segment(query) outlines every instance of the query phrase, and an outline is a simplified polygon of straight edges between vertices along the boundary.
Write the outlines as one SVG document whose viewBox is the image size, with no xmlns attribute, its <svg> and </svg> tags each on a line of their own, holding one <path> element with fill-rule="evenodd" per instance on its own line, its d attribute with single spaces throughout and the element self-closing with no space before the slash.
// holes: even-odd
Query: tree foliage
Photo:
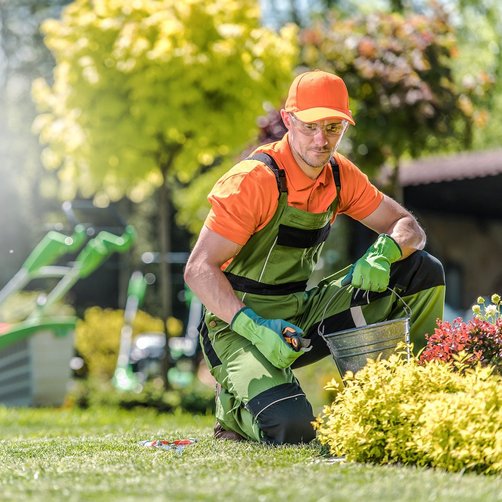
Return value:
<svg viewBox="0 0 502 502">
<path fill-rule="evenodd" d="M 134 2 L 127 0 L 77 0 L 64 10 L 61 20 L 47 20 L 43 26 L 45 40 L 57 62 L 52 85 L 41 79 L 34 82 L 33 94 L 41 112 L 34 125 L 42 143 L 47 144 L 41 156 L 47 169 L 56 169 L 60 179 L 62 197 L 92 197 L 99 206 L 126 196 L 138 203 L 159 189 L 159 250 L 163 258 L 170 249 L 170 204 L 176 182 L 188 183 L 203 169 L 209 170 L 217 159 L 227 158 L 254 135 L 256 117 L 262 112 L 264 100 L 276 101 L 285 91 L 296 55 L 295 28 L 286 26 L 278 34 L 260 26 L 258 5 L 252 0 L 138 0 Z M 171 315 L 170 270 L 164 258 L 160 265 L 160 294 L 164 317 Z M 197 210 L 201 208 L 199 193 L 195 190 Z"/>
<path fill-rule="evenodd" d="M 265 113 L 259 116 L 256 122 L 257 126 L 253 140 L 239 150 L 237 155 L 228 157 L 227 162 L 218 160 L 210 169 L 202 169 L 199 175 L 191 180 L 190 184 L 175 193 L 175 199 L 178 203 L 179 210 L 177 214 L 177 221 L 184 226 L 191 230 L 194 235 L 198 233 L 206 216 L 208 207 L 206 203 L 201 205 L 201 201 L 206 201 L 207 195 L 217 179 L 228 170 L 228 160 L 236 162 L 248 155 L 259 145 L 279 140 L 285 134 L 286 130 L 279 112 L 279 107 L 275 108 L 268 103 L 265 107 Z"/>
<path fill-rule="evenodd" d="M 175 177 L 187 183 L 203 166 L 211 166 L 218 157 L 224 156 L 246 142 L 254 134 L 256 117 L 261 113 L 263 100 L 278 100 L 288 82 L 295 53 L 294 30 L 286 26 L 279 35 L 259 26 L 259 14 L 255 1 L 219 0 L 204 1 L 144 0 L 133 2 L 126 0 L 94 1 L 77 0 L 66 8 L 60 20 L 48 20 L 44 24 L 45 41 L 57 61 L 52 85 L 43 80 L 35 80 L 33 93 L 41 112 L 34 124 L 42 142 L 48 145 L 43 151 L 43 162 L 48 169 L 58 169 L 63 196 L 72 199 L 78 192 L 87 197 L 95 195 L 101 204 L 127 196 L 134 201 L 141 201 L 164 183 L 172 183 Z"/>
<path fill-rule="evenodd" d="M 452 141 L 465 146 L 471 142 L 471 123 L 483 123 L 485 116 L 473 107 L 473 97 L 483 93 L 491 82 L 487 74 L 478 75 L 470 87 L 462 89 L 456 84 L 452 71 L 452 61 L 457 52 L 455 36 L 444 12 L 439 9 L 428 15 L 375 13 L 342 19 L 333 12 L 327 23 L 316 22 L 302 33 L 302 61 L 308 67 L 317 66 L 342 75 L 347 84 L 357 125 L 351 132 L 354 146 L 351 156 L 366 169 L 375 170 L 386 162 L 398 167 L 400 158 L 406 155 L 418 158 L 424 150 L 445 149 Z"/>
</svg>

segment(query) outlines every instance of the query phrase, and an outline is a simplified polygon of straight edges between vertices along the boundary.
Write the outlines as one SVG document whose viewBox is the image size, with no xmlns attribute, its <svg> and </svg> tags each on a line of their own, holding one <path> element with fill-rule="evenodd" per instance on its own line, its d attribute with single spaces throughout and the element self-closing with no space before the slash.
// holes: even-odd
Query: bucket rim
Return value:
<svg viewBox="0 0 502 502">
<path fill-rule="evenodd" d="M 342 335 L 354 333 L 362 330 L 368 328 L 377 328 L 383 326 L 390 325 L 388 324 L 407 323 L 409 327 L 410 317 L 406 317 L 398 318 L 365 325 L 338 331 L 336 331 L 326 334 L 321 335 L 326 339 L 333 338 Z"/>
<path fill-rule="evenodd" d="M 332 352 L 336 352 L 337 357 L 346 357 L 345 352 L 350 350 L 361 349 L 366 348 L 371 346 L 376 347 L 369 352 L 382 351 L 392 347 L 385 345 L 392 342 L 396 342 L 391 346 L 395 348 L 398 341 L 403 339 L 402 335 L 398 336 L 394 336 L 390 338 L 381 339 L 377 341 L 373 341 L 362 343 L 358 345 L 352 345 L 348 347 L 334 347 L 330 342 L 330 349 L 333 349 Z M 378 345 L 384 345 L 383 347 L 379 347 Z M 369 353 L 368 351 L 364 353 Z"/>
</svg>

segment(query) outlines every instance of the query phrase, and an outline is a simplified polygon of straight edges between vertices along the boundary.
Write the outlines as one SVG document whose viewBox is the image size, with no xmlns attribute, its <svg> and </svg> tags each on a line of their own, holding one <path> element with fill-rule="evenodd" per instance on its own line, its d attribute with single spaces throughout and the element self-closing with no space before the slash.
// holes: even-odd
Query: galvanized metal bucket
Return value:
<svg viewBox="0 0 502 502">
<path fill-rule="evenodd" d="M 379 357 L 385 359 L 395 352 L 396 346 L 401 342 L 409 343 L 409 317 L 386 321 L 361 327 L 325 334 L 324 337 L 339 371 L 342 376 L 348 371 L 357 372 L 365 366 L 368 359 L 375 359 Z"/>
<path fill-rule="evenodd" d="M 326 342 L 334 359 L 336 365 L 342 377 L 348 371 L 355 373 L 364 367 L 369 359 L 386 359 L 393 353 L 400 342 L 406 342 L 408 349 L 408 360 L 410 356 L 409 350 L 410 336 L 410 321 L 411 311 L 405 302 L 395 291 L 391 290 L 403 303 L 407 317 L 395 319 L 322 335 Z"/>
</svg>

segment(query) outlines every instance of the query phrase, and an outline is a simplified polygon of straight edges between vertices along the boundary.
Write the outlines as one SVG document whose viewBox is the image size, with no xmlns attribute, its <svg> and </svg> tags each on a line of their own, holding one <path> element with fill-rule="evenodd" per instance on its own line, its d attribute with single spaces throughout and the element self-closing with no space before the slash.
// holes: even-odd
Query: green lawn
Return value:
<svg viewBox="0 0 502 502">
<path fill-rule="evenodd" d="M 317 445 L 297 447 L 269 447 L 256 444 L 212 440 L 213 418 L 182 415 L 159 415 L 149 410 L 130 412 L 110 410 L 72 411 L 53 409 L 0 409 L 0 500 L 88 500 L 97 501 L 128 500 L 194 500 L 315 501 L 502 501 L 502 478 L 455 474 L 429 470 L 399 467 L 382 467 L 334 462 L 322 455 Z M 136 442 L 145 439 L 177 439 L 186 437 L 198 438 L 198 442 L 180 453 L 141 447 Z"/>
</svg>

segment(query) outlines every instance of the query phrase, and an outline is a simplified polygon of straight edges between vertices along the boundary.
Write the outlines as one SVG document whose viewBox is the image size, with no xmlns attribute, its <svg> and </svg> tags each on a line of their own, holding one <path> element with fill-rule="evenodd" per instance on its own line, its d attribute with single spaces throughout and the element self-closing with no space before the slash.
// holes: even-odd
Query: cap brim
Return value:
<svg viewBox="0 0 502 502">
<path fill-rule="evenodd" d="M 298 119 L 304 122 L 312 122 L 334 118 L 342 119 L 347 120 L 350 124 L 355 125 L 355 122 L 351 116 L 338 110 L 333 109 L 329 108 L 317 107 L 319 108 L 311 108 L 306 110 L 293 112 Z"/>
</svg>

